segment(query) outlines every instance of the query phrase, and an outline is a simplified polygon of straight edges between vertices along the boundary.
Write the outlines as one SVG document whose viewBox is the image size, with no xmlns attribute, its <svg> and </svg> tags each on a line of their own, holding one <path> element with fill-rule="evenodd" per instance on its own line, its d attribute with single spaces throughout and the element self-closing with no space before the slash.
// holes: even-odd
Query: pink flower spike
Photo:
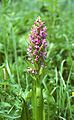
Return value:
<svg viewBox="0 0 74 120">
<path fill-rule="evenodd" d="M 45 22 L 42 22 L 40 17 L 37 17 L 39 18 L 35 21 L 30 33 L 29 38 L 29 46 L 27 50 L 28 56 L 31 62 L 34 64 L 34 62 L 37 62 L 38 66 L 41 66 L 42 61 L 44 65 L 44 60 L 46 56 L 46 49 L 47 45 L 46 38 L 47 35 L 46 30 L 47 29 L 44 23 Z"/>
</svg>

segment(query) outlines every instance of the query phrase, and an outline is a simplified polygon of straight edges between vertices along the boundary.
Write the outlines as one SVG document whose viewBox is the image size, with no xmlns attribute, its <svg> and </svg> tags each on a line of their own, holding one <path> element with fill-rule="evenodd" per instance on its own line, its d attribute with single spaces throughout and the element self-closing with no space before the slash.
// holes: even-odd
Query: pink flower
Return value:
<svg viewBox="0 0 74 120">
<path fill-rule="evenodd" d="M 46 39 L 43 39 L 42 42 L 42 44 L 45 44 L 46 43 Z"/>
<path fill-rule="evenodd" d="M 37 49 L 35 49 L 33 53 L 33 55 L 36 55 L 37 53 Z"/>
<path fill-rule="evenodd" d="M 35 45 L 35 48 L 38 49 L 40 47 L 37 45 Z"/>
<path fill-rule="evenodd" d="M 31 59 L 32 62 L 33 60 L 33 64 L 35 62 L 39 64 L 40 67 L 40 65 L 46 57 L 46 49 L 47 45 L 46 38 L 47 34 L 46 31 L 47 29 L 44 23 L 44 22 L 41 21 L 40 16 L 34 23 L 33 28 L 32 26 L 31 32 L 29 36 L 29 41 L 30 39 L 28 50 L 27 48 L 29 55 L 29 56 Z"/>
</svg>

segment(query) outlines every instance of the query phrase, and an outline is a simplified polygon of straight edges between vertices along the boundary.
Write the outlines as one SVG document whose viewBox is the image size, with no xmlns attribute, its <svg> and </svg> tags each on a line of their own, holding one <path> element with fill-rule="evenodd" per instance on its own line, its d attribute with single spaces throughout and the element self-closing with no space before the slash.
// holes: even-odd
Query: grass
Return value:
<svg viewBox="0 0 74 120">
<path fill-rule="evenodd" d="M 74 21 L 74 12 L 73 14 L 74 8 L 74 1 L 72 0 L 53 0 L 55 1 L 49 0 L 16 0 L 4 0 L 0 1 L 0 120 L 73 120 L 74 116 L 74 97 L 71 92 L 74 92 L 74 38 L 74 27 L 73 29 Z M 34 22 L 39 15 L 44 22 L 45 20 L 45 23 L 47 27 L 47 32 L 48 34 L 47 39 L 48 45 L 47 52 L 46 65 L 45 69 L 40 68 L 39 76 L 40 77 L 36 78 L 36 76 L 28 74 L 27 71 L 28 66 L 31 66 L 31 63 L 28 62 L 27 57 L 28 37 L 31 28 Z M 40 79 L 39 80 L 39 83 L 35 83 L 36 79 Z M 35 84 L 37 84 L 37 87 L 34 87 Z M 42 117 L 40 118 L 41 113 Z"/>
</svg>

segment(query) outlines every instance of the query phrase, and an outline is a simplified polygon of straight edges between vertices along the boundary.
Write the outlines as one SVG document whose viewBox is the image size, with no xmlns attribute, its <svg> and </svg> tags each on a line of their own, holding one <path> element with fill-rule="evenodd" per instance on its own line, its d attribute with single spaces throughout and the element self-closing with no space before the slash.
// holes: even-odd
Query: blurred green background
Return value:
<svg viewBox="0 0 74 120">
<path fill-rule="evenodd" d="M 59 71 L 61 65 L 63 60 L 65 61 L 63 65 L 63 77 L 66 83 L 69 76 L 70 74 L 69 83 L 69 88 L 68 88 L 70 96 L 74 90 L 74 0 L 1 0 L 0 3 L 0 120 L 13 120 L 20 119 L 22 108 L 22 97 L 26 87 L 26 81 L 27 77 L 25 72 L 27 68 L 28 65 L 27 60 L 27 54 L 28 40 L 29 40 L 28 36 L 30 32 L 32 25 L 39 15 L 44 22 L 45 20 L 45 24 L 47 27 L 47 35 L 48 33 L 47 40 L 48 44 L 47 53 L 47 63 L 49 71 L 48 78 L 48 82 L 51 81 L 52 85 L 51 89 L 54 88 L 55 84 L 55 67 Z M 73 112 L 73 119 L 74 117 L 74 97 L 72 97 L 71 102 L 71 109 Z M 71 118 L 67 119 L 65 120 L 74 120 Z M 59 120 L 59 118 L 58 118 L 54 120 Z"/>
</svg>

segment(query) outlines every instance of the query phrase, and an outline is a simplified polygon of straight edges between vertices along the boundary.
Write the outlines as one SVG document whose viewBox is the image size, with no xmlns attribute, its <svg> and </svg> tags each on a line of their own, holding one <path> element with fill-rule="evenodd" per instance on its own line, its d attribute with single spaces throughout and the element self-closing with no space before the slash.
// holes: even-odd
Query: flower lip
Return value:
<svg viewBox="0 0 74 120">
<path fill-rule="evenodd" d="M 40 47 L 38 45 L 34 45 L 36 46 L 34 47 L 38 49 Z"/>
<path fill-rule="evenodd" d="M 35 49 L 33 53 L 33 55 L 36 55 L 37 53 L 37 49 Z"/>
</svg>

